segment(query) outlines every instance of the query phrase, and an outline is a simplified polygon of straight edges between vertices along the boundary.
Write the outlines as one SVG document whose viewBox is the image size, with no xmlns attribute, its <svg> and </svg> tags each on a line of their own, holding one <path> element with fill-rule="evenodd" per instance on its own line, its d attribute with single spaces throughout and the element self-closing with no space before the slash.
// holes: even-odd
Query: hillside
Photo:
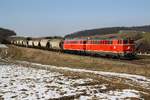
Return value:
<svg viewBox="0 0 150 100">
<path fill-rule="evenodd" d="M 66 35 L 65 38 L 72 38 L 85 37 L 90 36 L 101 35 L 112 34 L 117 33 L 121 30 L 129 30 L 140 31 L 144 32 L 142 31 L 146 32 L 150 32 L 150 25 L 146 25 L 148 26 L 143 26 L 129 27 L 114 27 L 104 28 L 94 29 L 81 31 Z"/>
<path fill-rule="evenodd" d="M 8 37 L 11 36 L 15 35 L 17 34 L 13 31 L 8 29 L 0 28 L 0 42 L 5 42 Z"/>
</svg>

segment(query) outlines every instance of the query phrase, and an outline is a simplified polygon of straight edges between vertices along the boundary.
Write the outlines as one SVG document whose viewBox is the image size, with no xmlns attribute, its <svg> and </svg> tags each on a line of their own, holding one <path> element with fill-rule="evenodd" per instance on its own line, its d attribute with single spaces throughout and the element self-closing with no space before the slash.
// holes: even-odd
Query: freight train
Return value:
<svg viewBox="0 0 150 100">
<path fill-rule="evenodd" d="M 64 39 L 66 40 L 60 39 L 48 39 L 30 40 L 23 40 L 19 39 L 21 40 L 12 40 L 11 43 L 12 44 L 19 46 L 29 47 L 34 48 L 38 48 L 50 50 L 55 50 L 67 52 L 72 52 L 74 53 L 79 52 L 91 54 L 96 54 L 104 56 L 115 57 L 122 58 L 120 57 L 130 58 L 134 58 L 135 56 L 135 45 L 133 40 L 127 39 L 93 39 Z"/>
</svg>

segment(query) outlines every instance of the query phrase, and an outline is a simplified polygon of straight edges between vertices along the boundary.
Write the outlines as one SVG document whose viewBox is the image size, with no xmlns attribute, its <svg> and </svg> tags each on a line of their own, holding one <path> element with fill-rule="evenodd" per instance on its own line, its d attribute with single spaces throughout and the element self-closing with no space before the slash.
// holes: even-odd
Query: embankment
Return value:
<svg viewBox="0 0 150 100">
<path fill-rule="evenodd" d="M 150 59 L 148 58 L 143 58 L 136 60 L 129 61 L 125 60 L 113 59 L 104 58 L 100 58 L 85 56 L 74 55 L 61 53 L 59 52 L 55 52 L 43 50 L 38 49 L 28 48 L 13 46 L 7 46 L 10 47 L 6 50 L 1 50 L 0 56 L 4 58 L 6 58 L 10 60 L 20 60 L 32 62 L 44 64 L 54 65 L 60 67 L 58 66 L 64 67 L 81 68 L 90 70 L 103 71 L 112 72 L 127 73 L 141 75 L 148 76 L 149 78 L 150 74 Z"/>
</svg>

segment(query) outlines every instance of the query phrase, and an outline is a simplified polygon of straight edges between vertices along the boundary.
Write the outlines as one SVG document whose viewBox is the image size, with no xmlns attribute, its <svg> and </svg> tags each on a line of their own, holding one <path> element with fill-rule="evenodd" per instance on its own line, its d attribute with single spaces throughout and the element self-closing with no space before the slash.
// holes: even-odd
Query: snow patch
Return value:
<svg viewBox="0 0 150 100">
<path fill-rule="evenodd" d="M 107 89 L 107 84 L 88 85 L 85 83 L 89 83 L 94 81 L 93 79 L 85 78 L 87 79 L 77 78 L 72 78 L 65 76 L 62 74 L 58 72 L 53 72 L 45 70 L 40 69 L 36 69 L 29 67 L 24 67 L 21 65 L 0 65 L 0 96 L 6 100 L 33 100 L 41 99 L 39 100 L 52 99 L 67 99 L 86 100 L 95 98 L 97 99 L 101 99 L 101 98 L 113 100 L 114 98 L 116 99 L 120 99 L 130 97 L 140 98 L 140 94 L 138 91 L 134 90 L 116 90 L 106 91 Z"/>
<path fill-rule="evenodd" d="M 83 69 L 77 69 L 66 67 L 60 67 L 48 65 L 44 65 L 36 63 L 31 63 L 30 64 L 38 66 L 43 66 L 45 69 L 46 67 L 49 68 L 61 70 L 65 70 L 69 71 L 78 72 L 90 73 L 98 75 L 103 76 L 110 78 L 114 77 L 123 78 L 128 80 L 127 83 L 129 83 L 129 81 L 133 81 L 132 82 L 137 84 L 138 85 L 144 87 L 142 88 L 150 89 L 150 78 L 143 76 L 139 75 L 135 75 L 123 73 L 108 72 L 100 71 L 95 71 Z M 29 62 L 24 61 L 23 63 L 27 63 L 29 64 Z"/>
<path fill-rule="evenodd" d="M 0 44 L 0 48 L 8 48 L 6 45 L 2 44 Z"/>
</svg>

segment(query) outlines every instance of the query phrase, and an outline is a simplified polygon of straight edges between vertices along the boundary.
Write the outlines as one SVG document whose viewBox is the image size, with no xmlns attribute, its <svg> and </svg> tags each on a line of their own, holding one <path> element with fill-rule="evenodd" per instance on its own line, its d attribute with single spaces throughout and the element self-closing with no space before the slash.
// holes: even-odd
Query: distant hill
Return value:
<svg viewBox="0 0 150 100">
<path fill-rule="evenodd" d="M 112 34 L 117 33 L 121 30 L 130 30 L 139 31 L 150 32 L 150 25 L 146 25 L 148 26 L 142 26 L 128 27 L 116 27 L 102 28 L 97 29 L 85 30 L 73 33 L 66 35 L 65 38 L 74 38 L 85 37 L 90 36 L 101 35 Z"/>
<path fill-rule="evenodd" d="M 12 30 L 1 28 L 0 29 L 0 42 L 5 42 L 8 37 L 11 36 L 16 35 L 16 33 Z"/>
</svg>

